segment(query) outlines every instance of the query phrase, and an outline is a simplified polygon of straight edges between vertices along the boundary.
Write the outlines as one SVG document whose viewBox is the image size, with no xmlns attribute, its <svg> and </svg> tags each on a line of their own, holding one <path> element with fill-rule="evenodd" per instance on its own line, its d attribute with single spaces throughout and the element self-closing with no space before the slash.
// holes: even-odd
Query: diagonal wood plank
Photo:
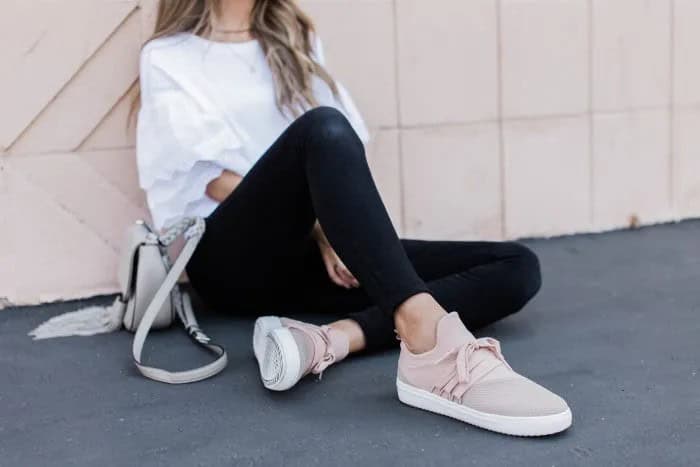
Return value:
<svg viewBox="0 0 700 467">
<path fill-rule="evenodd" d="M 29 23 L 5 21 L 4 37 L 17 38 L 19 44 L 32 44 L 19 55 L 10 47 L 0 47 L 0 61 L 7 64 L 0 81 L 0 100 L 4 109 L 0 117 L 0 148 L 8 148 L 32 121 L 51 101 L 59 91 L 107 39 L 136 6 L 135 0 L 105 1 L 83 0 L 59 1 L 42 0 L 39 6 L 32 1 L 33 20 Z M 6 18 L 27 13 L 19 2 L 11 2 L 6 9 L 3 4 L 3 15 Z M 26 24 L 34 24 L 26 29 Z"/>
<path fill-rule="evenodd" d="M 74 153 L 58 153 L 44 155 L 6 158 L 12 171 L 38 187 L 53 200 L 61 205 L 66 212 L 77 222 L 82 224 L 116 251 L 120 247 L 125 227 L 144 215 L 142 207 L 135 204 L 132 199 L 98 172 L 82 157 Z M 130 152 L 118 154 L 121 158 L 130 156 Z"/>
<path fill-rule="evenodd" d="M 138 13 L 134 13 L 128 16 L 125 20 L 101 47 L 91 56 L 51 102 L 21 135 L 9 150 L 11 154 L 46 152 L 57 152 L 73 150 L 79 146 L 132 85 L 138 76 L 138 57 L 140 46 L 140 21 Z"/>
<path fill-rule="evenodd" d="M 134 147 L 135 143 L 136 124 L 135 120 L 127 127 L 128 115 L 135 85 L 131 87 L 129 92 L 125 93 L 85 140 L 81 144 L 77 151 L 87 151 L 101 149 L 109 149 Z"/>
<path fill-rule="evenodd" d="M 141 37 L 143 43 L 148 40 L 152 34 L 156 21 L 158 2 L 161 0 L 139 0 L 139 9 L 141 10 L 142 28 L 142 32 Z"/>
<path fill-rule="evenodd" d="M 0 64 L 0 79 L 2 84 L 13 63 L 17 63 L 23 55 L 32 53 L 33 48 L 43 35 L 45 22 L 41 20 L 42 13 L 36 11 L 36 3 L 23 0 L 7 0 L 2 5 L 2 14 L 0 14 L 0 56 L 2 60 Z M 21 24 L 21 33 L 16 32 Z"/>
<path fill-rule="evenodd" d="M 0 300 L 16 304 L 28 304 L 112 292 L 116 290 L 115 270 L 117 262 L 117 255 L 113 248 L 101 238 L 88 226 L 75 218 L 55 198 L 27 179 L 8 162 L 22 160 L 19 158 L 7 158 L 3 163 L 9 166 L 2 176 L 5 189 L 0 192 L 0 220 L 8 219 L 0 230 L 0 240 L 6 248 L 0 249 Z"/>
<path fill-rule="evenodd" d="M 78 157 L 93 169 L 101 177 L 121 192 L 123 196 L 130 200 L 130 202 L 140 210 L 139 217 L 148 217 L 145 193 L 139 188 L 135 151 L 131 148 L 125 149 L 108 149 L 80 152 L 75 153 Z"/>
</svg>

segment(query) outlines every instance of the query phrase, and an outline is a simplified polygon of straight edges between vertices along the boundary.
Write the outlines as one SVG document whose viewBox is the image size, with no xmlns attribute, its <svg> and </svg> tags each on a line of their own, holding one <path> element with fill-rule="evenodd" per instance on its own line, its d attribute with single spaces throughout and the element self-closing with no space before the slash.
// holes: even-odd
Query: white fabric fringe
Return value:
<svg viewBox="0 0 700 467">
<path fill-rule="evenodd" d="M 35 340 L 59 337 L 76 336 L 89 336 L 97 334 L 113 332 L 120 329 L 122 325 L 123 313 L 123 303 L 117 297 L 112 305 L 106 306 L 93 306 L 55 316 L 41 324 L 29 333 Z"/>
</svg>

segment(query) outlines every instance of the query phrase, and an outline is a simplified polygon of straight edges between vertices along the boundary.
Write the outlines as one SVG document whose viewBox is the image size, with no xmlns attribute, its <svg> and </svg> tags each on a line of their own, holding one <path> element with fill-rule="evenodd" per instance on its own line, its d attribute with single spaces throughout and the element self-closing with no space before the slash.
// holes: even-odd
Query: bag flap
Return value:
<svg viewBox="0 0 700 467">
<path fill-rule="evenodd" d="M 136 274 L 134 268 L 136 265 L 138 251 L 141 246 L 148 244 L 153 244 L 157 243 L 157 238 L 144 221 L 137 221 L 128 228 L 120 252 L 118 272 L 118 279 L 123 301 L 127 301 L 132 293 Z"/>
</svg>

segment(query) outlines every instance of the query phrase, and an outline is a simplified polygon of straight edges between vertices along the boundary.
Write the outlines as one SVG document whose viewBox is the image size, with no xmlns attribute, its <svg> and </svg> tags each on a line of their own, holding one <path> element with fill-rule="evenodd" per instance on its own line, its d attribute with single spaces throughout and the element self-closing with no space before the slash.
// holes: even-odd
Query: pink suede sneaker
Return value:
<svg viewBox="0 0 700 467">
<path fill-rule="evenodd" d="M 267 389 L 278 391 L 283 391 L 292 387 L 304 376 L 310 373 L 321 375 L 327 367 L 345 358 L 349 352 L 349 341 L 345 334 L 328 326 L 319 326 L 290 319 L 271 316 L 257 318 L 254 329 L 253 342 L 255 356 L 258 362 L 262 382 Z"/>
<path fill-rule="evenodd" d="M 456 312 L 452 312 L 439 321 L 437 331 L 437 344 L 431 351 L 420 354 L 412 354 L 402 342 L 398 366 L 397 387 L 399 399 L 407 405 L 454 418 L 493 431 L 516 436 L 540 436 L 553 434 L 567 429 L 572 423 L 571 410 L 563 399 L 548 390 L 513 371 L 502 356 L 498 341 L 491 338 L 476 339 L 465 327 Z"/>
</svg>

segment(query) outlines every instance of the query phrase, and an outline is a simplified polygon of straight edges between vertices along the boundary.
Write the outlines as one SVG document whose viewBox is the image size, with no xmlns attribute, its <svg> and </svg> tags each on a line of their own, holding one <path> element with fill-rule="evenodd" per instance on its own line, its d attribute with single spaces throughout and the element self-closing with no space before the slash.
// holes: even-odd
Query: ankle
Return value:
<svg viewBox="0 0 700 467">
<path fill-rule="evenodd" d="M 345 335 L 348 340 L 349 353 L 354 353 L 365 349 L 366 345 L 365 335 L 362 329 L 356 321 L 349 319 L 343 319 L 329 324 L 329 327 Z"/>
<path fill-rule="evenodd" d="M 422 353 L 428 351 L 434 347 L 436 343 L 436 332 L 438 323 L 447 313 L 445 309 L 441 307 L 430 294 L 424 293 L 412 296 L 398 307 L 395 313 L 395 322 L 396 330 L 400 338 L 411 352 L 416 353 Z"/>
</svg>

